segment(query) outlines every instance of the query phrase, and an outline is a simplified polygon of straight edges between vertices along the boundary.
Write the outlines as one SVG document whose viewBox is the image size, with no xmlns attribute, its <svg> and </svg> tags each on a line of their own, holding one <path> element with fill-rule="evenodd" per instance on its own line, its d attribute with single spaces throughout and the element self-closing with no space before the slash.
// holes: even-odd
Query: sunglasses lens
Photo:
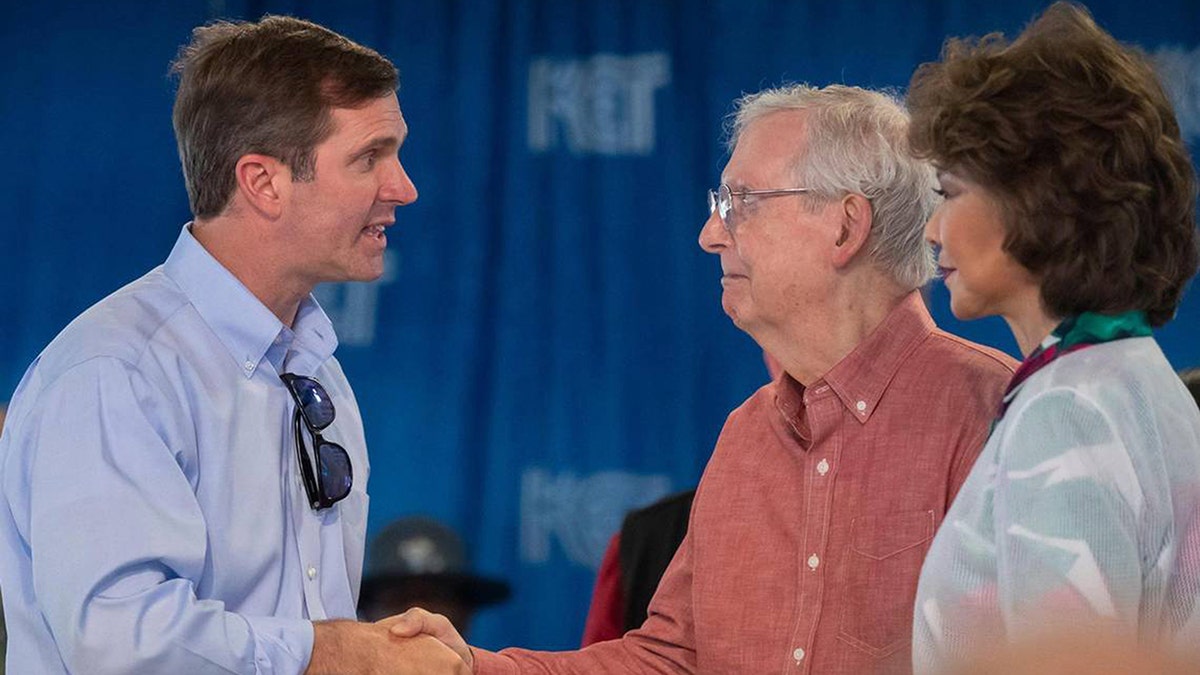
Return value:
<svg viewBox="0 0 1200 675">
<path fill-rule="evenodd" d="M 335 414 L 334 408 L 331 400 L 324 388 L 314 379 L 302 377 L 297 377 L 292 380 L 292 386 L 300 402 L 302 414 L 315 429 L 323 429 L 333 422 Z"/>
<path fill-rule="evenodd" d="M 329 442 L 322 442 L 318 448 L 319 480 L 326 498 L 332 502 L 340 500 L 347 496 L 352 486 L 352 467 L 347 451 L 339 445 Z"/>
</svg>

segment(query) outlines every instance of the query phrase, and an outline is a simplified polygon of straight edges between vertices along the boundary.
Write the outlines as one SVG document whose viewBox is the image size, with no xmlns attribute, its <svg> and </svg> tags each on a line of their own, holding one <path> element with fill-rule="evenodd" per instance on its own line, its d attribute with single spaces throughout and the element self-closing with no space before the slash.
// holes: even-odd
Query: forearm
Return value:
<svg viewBox="0 0 1200 675">
<path fill-rule="evenodd" d="M 347 660 L 351 655 L 355 622 L 347 620 L 313 622 L 313 642 L 311 658 L 303 675 L 335 675 L 340 667 L 344 669 Z"/>
<path fill-rule="evenodd" d="M 696 672 L 694 650 L 656 640 L 639 630 L 629 633 L 621 639 L 594 644 L 580 650 L 565 652 L 542 652 L 516 648 L 494 652 L 473 648 L 474 672 L 478 675 L 593 675 L 597 673 L 639 675 L 673 675 Z"/>
<path fill-rule="evenodd" d="M 189 592 L 178 583 L 167 583 L 131 598 L 99 597 L 87 601 L 72 622 L 53 622 L 52 629 L 64 663 L 70 671 L 109 675 L 157 672 L 164 673 L 270 675 L 300 675 L 311 651 L 311 626 L 306 620 L 265 617 L 247 617 L 224 611 L 220 603 L 183 600 L 179 596 Z"/>
</svg>

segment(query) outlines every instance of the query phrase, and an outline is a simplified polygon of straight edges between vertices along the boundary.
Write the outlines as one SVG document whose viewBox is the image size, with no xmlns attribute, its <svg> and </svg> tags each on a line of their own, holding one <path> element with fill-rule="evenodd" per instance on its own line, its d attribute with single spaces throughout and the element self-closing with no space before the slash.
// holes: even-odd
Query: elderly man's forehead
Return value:
<svg viewBox="0 0 1200 675">
<path fill-rule="evenodd" d="M 742 131 L 741 136 L 743 140 L 748 135 L 765 135 L 785 134 L 789 137 L 804 137 L 807 133 L 808 121 L 812 111 L 805 109 L 779 109 L 765 112 L 748 121 Z"/>
<path fill-rule="evenodd" d="M 806 110 L 789 110 L 769 113 L 748 123 L 740 135 L 722 175 L 723 181 L 736 188 L 735 182 L 756 180 L 749 175 L 790 171 L 806 152 L 807 140 Z"/>
<path fill-rule="evenodd" d="M 763 156 L 795 156 L 804 151 L 808 140 L 808 110 L 785 110 L 768 113 L 748 123 L 743 130 L 733 151 L 735 155 L 740 150 Z"/>
</svg>

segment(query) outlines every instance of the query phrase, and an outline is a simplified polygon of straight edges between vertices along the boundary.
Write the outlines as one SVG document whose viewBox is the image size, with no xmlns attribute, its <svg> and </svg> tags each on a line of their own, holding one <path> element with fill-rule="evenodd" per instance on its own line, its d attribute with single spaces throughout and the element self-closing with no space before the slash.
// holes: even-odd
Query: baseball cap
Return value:
<svg viewBox="0 0 1200 675">
<path fill-rule="evenodd" d="M 462 540 L 452 529 L 432 518 L 417 516 L 402 518 L 387 525 L 369 544 L 360 601 L 364 605 L 376 591 L 386 586 L 420 581 L 442 586 L 453 592 L 467 604 L 474 607 L 486 606 L 504 601 L 511 595 L 510 585 L 503 580 L 476 575 L 469 571 L 468 557 Z"/>
</svg>

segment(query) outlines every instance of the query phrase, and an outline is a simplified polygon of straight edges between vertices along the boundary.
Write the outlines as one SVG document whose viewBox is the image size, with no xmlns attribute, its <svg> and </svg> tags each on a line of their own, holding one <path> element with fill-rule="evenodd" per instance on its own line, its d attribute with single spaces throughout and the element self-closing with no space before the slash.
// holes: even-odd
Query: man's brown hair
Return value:
<svg viewBox="0 0 1200 675">
<path fill-rule="evenodd" d="M 267 16 L 257 22 L 216 22 L 194 29 L 191 42 L 182 48 L 171 69 L 180 77 L 173 113 L 173 122 L 192 212 L 198 218 L 216 217 L 226 208 L 236 186 L 235 167 L 239 157 L 252 153 L 268 155 L 286 163 L 297 180 L 312 180 L 315 167 L 314 147 L 332 133 L 331 108 L 357 107 L 396 90 L 398 79 L 396 68 L 383 56 L 311 22 L 284 16 Z"/>
<path fill-rule="evenodd" d="M 907 101 L 912 117 L 909 140 L 915 152 L 944 169 L 959 172 L 997 195 L 1005 212 L 1007 234 L 1004 249 L 1039 279 L 1044 309 L 1058 317 L 1091 311 L 1111 313 L 1142 309 L 1153 326 L 1168 322 L 1174 315 L 1188 280 L 1195 274 L 1199 258 L 1195 220 L 1195 177 L 1172 107 L 1148 59 L 1137 49 L 1124 46 L 1096 25 L 1085 9 L 1062 1 L 1050 7 L 1010 45 L 997 33 L 978 40 L 951 39 L 944 45 L 941 61 L 922 65 L 912 77 Z"/>
</svg>

